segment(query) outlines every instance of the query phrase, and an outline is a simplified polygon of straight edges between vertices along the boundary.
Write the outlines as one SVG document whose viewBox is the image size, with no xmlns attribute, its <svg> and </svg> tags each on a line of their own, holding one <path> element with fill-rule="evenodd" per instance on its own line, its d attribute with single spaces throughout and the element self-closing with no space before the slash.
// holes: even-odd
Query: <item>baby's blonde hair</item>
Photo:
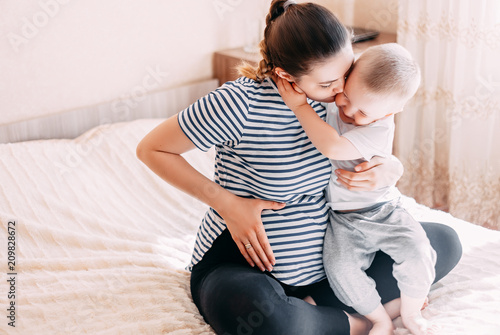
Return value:
<svg viewBox="0 0 500 335">
<path fill-rule="evenodd" d="M 355 63 L 353 70 L 357 69 L 361 80 L 366 86 L 368 93 L 387 96 L 394 95 L 407 100 L 411 98 L 416 92 L 420 84 L 421 75 L 419 66 L 413 59 L 409 51 L 400 45 L 395 43 L 388 43 L 375 46 L 368 48 L 359 58 Z"/>
</svg>

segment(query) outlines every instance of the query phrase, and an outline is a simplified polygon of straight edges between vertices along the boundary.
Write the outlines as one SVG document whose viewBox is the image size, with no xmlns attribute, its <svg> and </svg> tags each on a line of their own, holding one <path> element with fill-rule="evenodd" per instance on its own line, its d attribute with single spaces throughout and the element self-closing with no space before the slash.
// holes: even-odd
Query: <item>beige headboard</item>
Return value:
<svg viewBox="0 0 500 335">
<path fill-rule="evenodd" d="M 41 139 L 60 138 L 74 138 L 91 128 L 98 125 L 132 120 L 142 118 L 166 118 L 182 110 L 198 99 L 218 87 L 218 82 L 215 78 L 194 84 L 183 86 L 138 97 L 129 97 L 94 106 L 74 110 L 6 125 L 0 125 L 0 143 L 16 142 Z"/>
</svg>

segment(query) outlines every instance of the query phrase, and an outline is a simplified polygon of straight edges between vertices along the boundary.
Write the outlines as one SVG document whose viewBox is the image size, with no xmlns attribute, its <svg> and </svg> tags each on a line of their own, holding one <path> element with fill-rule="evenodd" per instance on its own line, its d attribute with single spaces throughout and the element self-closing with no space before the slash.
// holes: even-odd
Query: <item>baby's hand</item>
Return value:
<svg viewBox="0 0 500 335">
<path fill-rule="evenodd" d="M 308 105 L 306 95 L 295 83 L 291 84 L 286 80 L 278 77 L 278 82 L 277 84 L 278 90 L 283 100 L 288 107 L 293 111 L 297 111 L 300 107 L 304 105 Z"/>
</svg>

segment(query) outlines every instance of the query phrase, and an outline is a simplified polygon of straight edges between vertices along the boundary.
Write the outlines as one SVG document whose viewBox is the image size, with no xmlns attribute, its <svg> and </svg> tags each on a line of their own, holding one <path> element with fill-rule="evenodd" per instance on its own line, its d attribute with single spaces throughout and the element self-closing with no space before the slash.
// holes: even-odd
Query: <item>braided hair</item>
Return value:
<svg viewBox="0 0 500 335">
<path fill-rule="evenodd" d="M 289 0 L 273 0 L 266 18 L 266 26 L 263 39 L 259 45 L 262 59 L 256 68 L 248 64 L 244 64 L 238 68 L 239 74 L 260 82 L 271 75 L 276 66 L 282 68 L 291 75 L 297 78 L 308 73 L 315 64 L 320 63 L 329 57 L 333 56 L 345 47 L 350 40 L 349 34 L 344 26 L 331 11 L 320 5 L 312 3 L 305 3 L 297 4 Z"/>
</svg>

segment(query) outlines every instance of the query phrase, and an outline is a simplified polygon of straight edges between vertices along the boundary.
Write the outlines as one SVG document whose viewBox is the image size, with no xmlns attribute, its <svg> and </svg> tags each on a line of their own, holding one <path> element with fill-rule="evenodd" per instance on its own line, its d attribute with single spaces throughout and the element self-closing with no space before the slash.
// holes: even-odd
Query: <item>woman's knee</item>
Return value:
<svg viewBox="0 0 500 335">
<path fill-rule="evenodd" d="M 200 311 L 206 320 L 218 334 L 281 334 L 280 328 L 287 323 L 279 306 L 282 300 L 287 298 L 282 288 L 275 280 L 256 270 L 246 267 L 236 266 L 222 266 L 214 270 L 206 276 L 200 289 Z M 279 296 L 282 290 L 283 296 Z"/>
<path fill-rule="evenodd" d="M 458 235 L 454 229 L 448 226 L 442 224 L 429 222 L 423 222 L 422 225 L 427 234 L 432 246 L 436 252 L 437 256 L 436 265 L 436 277 L 435 282 L 442 278 L 452 270 L 458 263 L 462 256 L 462 246 Z"/>
</svg>

